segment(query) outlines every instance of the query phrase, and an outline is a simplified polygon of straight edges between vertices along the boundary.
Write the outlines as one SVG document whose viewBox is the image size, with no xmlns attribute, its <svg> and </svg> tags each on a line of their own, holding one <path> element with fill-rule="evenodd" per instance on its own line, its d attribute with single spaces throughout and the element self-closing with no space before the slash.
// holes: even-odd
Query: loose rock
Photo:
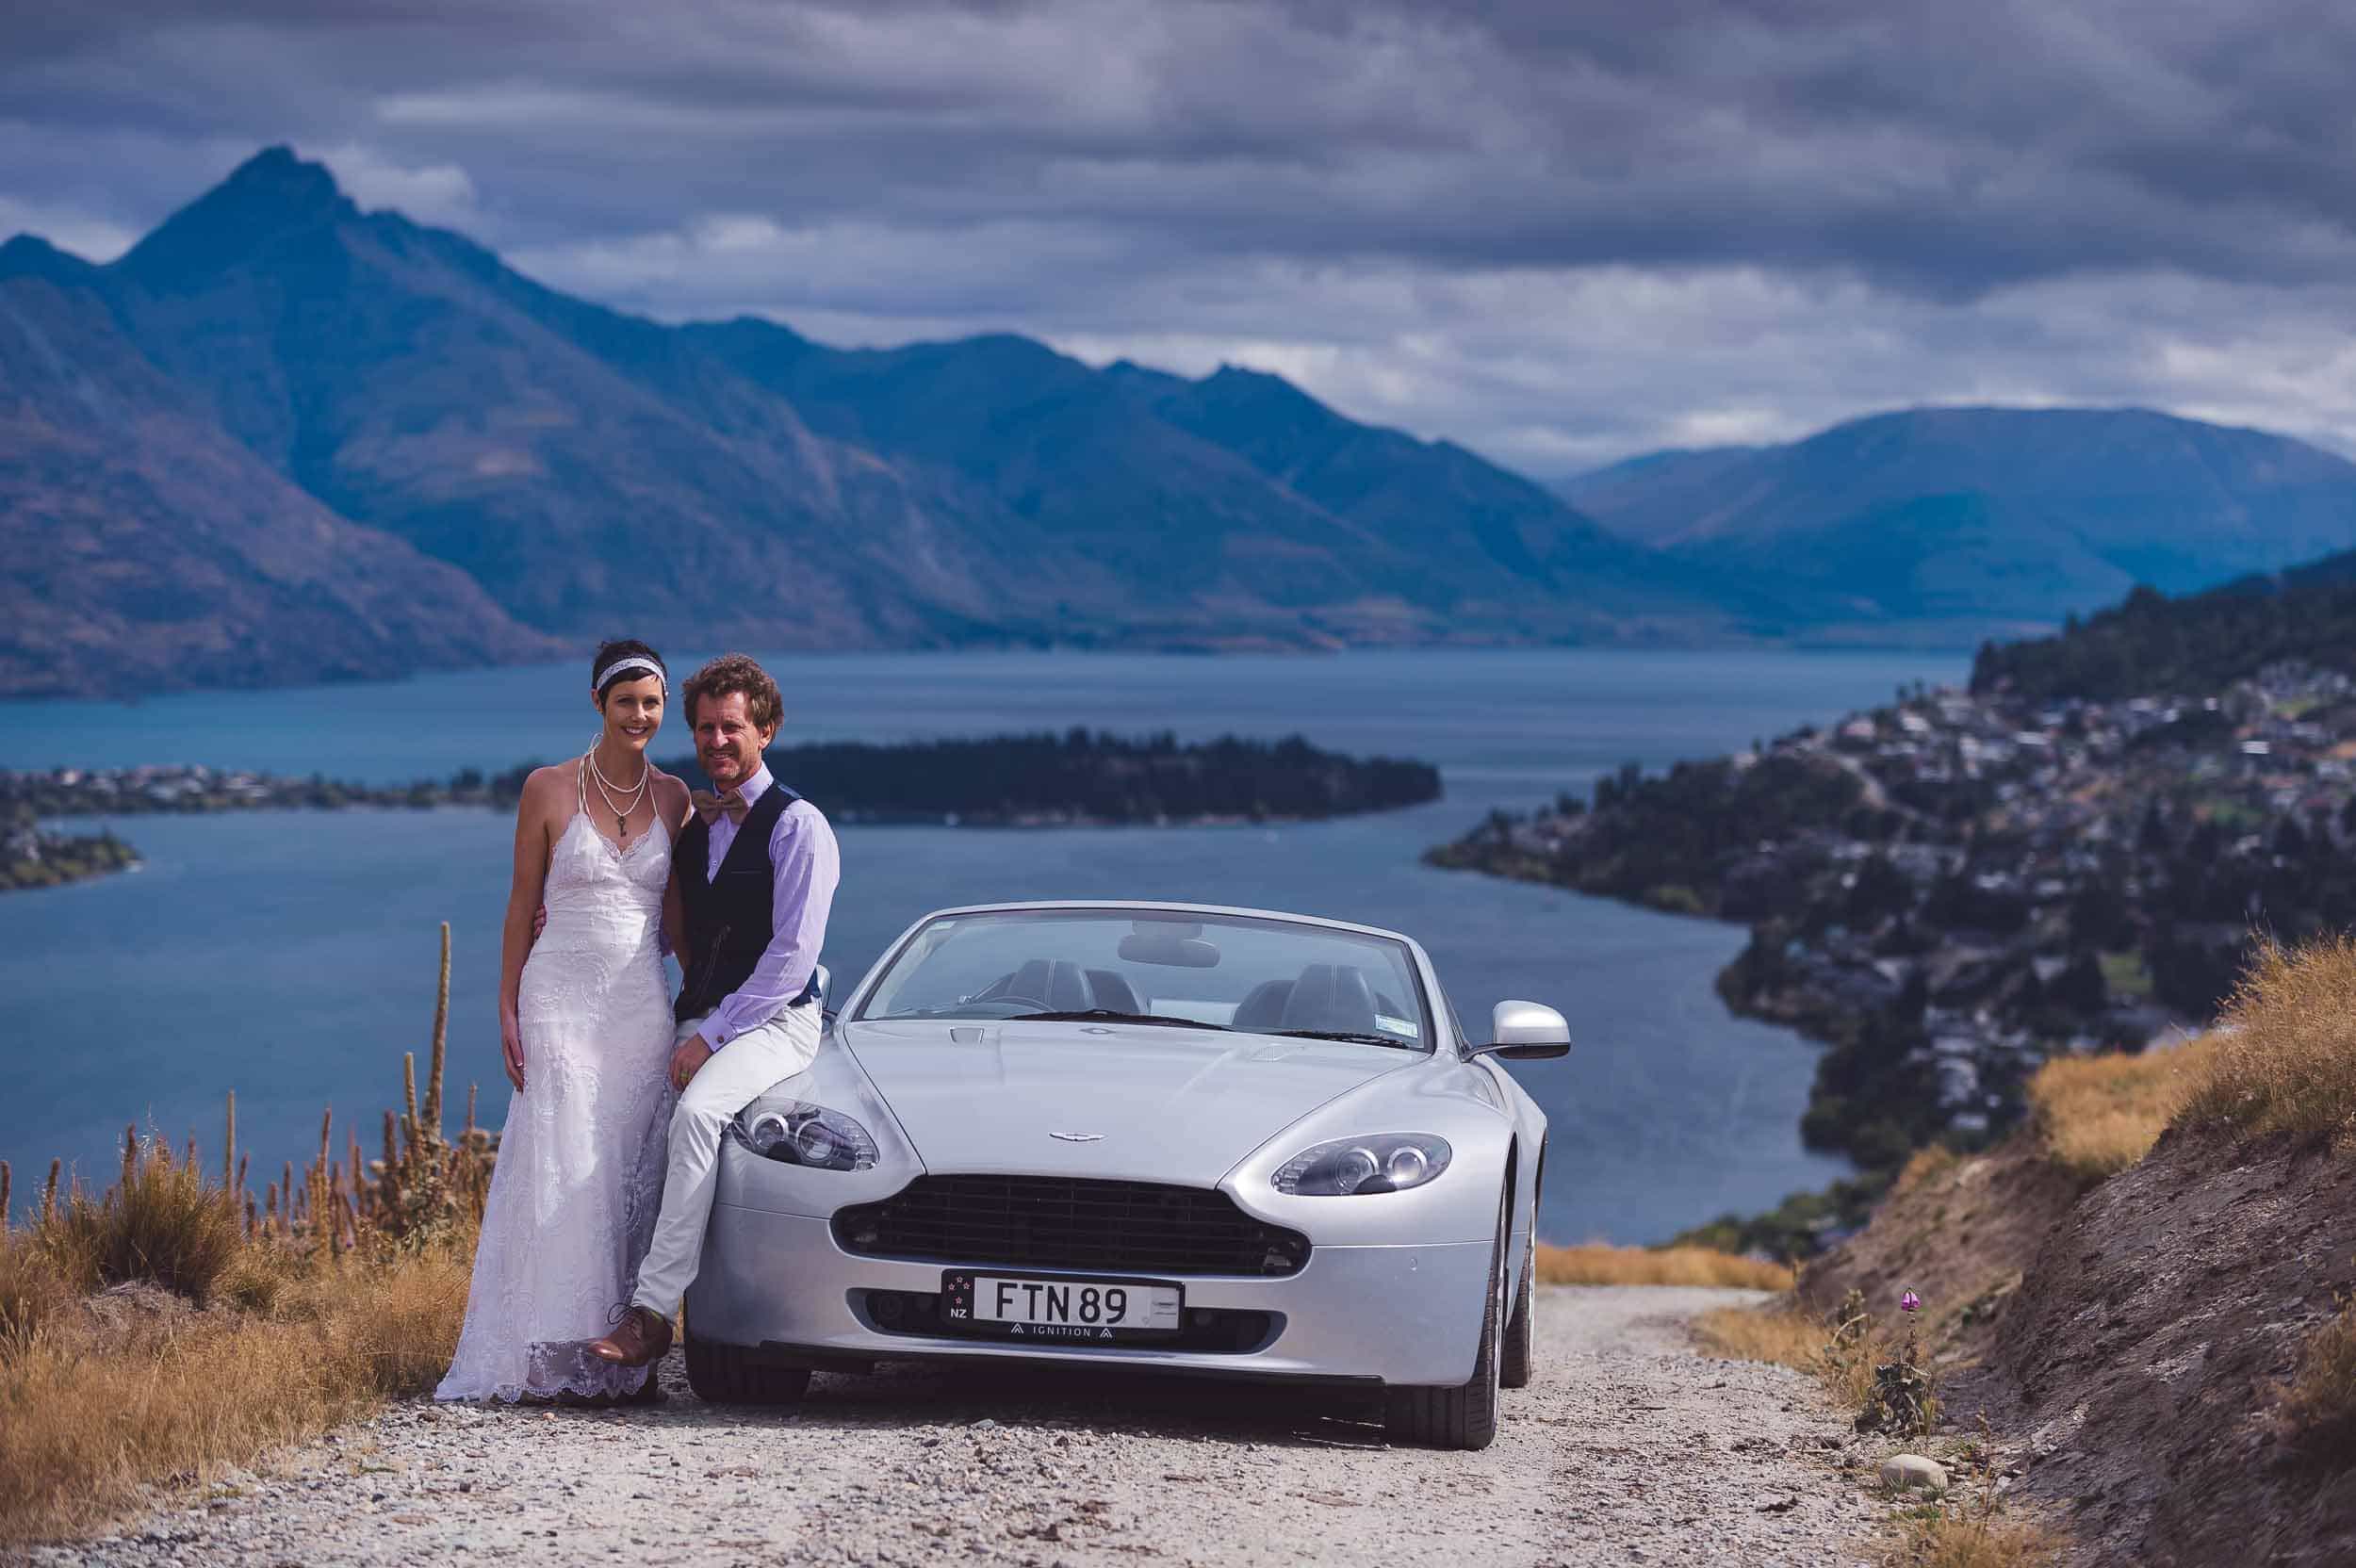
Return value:
<svg viewBox="0 0 2356 1568">
<path fill-rule="evenodd" d="M 1900 1454 L 1884 1461 L 1879 1469 L 1879 1478 L 1883 1484 L 1899 1490 L 1919 1489 L 1942 1494 L 1948 1488 L 1948 1478 L 1944 1467 L 1935 1461 L 1923 1456 L 1912 1454 Z"/>
</svg>

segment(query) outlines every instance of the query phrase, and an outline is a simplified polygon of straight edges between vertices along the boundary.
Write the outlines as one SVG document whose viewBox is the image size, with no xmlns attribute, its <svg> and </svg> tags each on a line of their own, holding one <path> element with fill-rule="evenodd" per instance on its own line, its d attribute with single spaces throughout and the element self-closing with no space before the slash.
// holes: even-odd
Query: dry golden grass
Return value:
<svg viewBox="0 0 2356 1568">
<path fill-rule="evenodd" d="M 1812 1375 L 1842 1410 L 1862 1411 L 1874 1394 L 1874 1366 L 1890 1358 L 1892 1348 L 1886 1337 L 1861 1317 L 1845 1331 L 1827 1318 L 1803 1309 L 1787 1298 L 1758 1306 L 1712 1309 L 1696 1316 L 1693 1334 L 1707 1352 L 1728 1359 L 1756 1361 L 1785 1366 Z"/>
<path fill-rule="evenodd" d="M 2180 1119 L 2188 1125 L 2223 1124 L 2252 1134 L 2281 1133 L 2341 1140 L 2356 1127 L 2356 937 L 2326 937 L 2294 949 L 2263 943 L 2225 1011 L 2217 1042 L 2183 1107 Z"/>
<path fill-rule="evenodd" d="M 129 1281 L 146 1281 L 204 1302 L 245 1250 L 245 1223 L 241 1204 L 188 1163 L 176 1161 L 169 1145 L 160 1141 L 142 1144 L 134 1130 L 127 1131 L 123 1181 L 99 1200 L 76 1190 L 33 1231 L 34 1244 L 64 1282 L 80 1292 Z"/>
<path fill-rule="evenodd" d="M 57 1191 L 56 1164 L 35 1222 L 24 1231 L 0 1230 L 0 1545 L 85 1528 L 125 1510 L 145 1485 L 253 1462 L 271 1446 L 314 1435 L 389 1396 L 429 1390 L 449 1362 L 462 1322 L 473 1244 L 490 1172 L 490 1141 L 469 1124 L 454 1145 L 439 1130 L 449 953 L 447 929 L 427 1090 L 420 1102 L 412 1061 L 404 1061 L 404 1113 L 385 1117 L 383 1159 L 369 1164 L 349 1134 L 347 1157 L 337 1160 L 323 1119 L 318 1158 L 297 1178 L 291 1164 L 256 1206 L 237 1156 L 234 1098 L 218 1184 L 185 1155 L 128 1136 L 121 1183 L 99 1199 Z"/>
<path fill-rule="evenodd" d="M 1575 1247 L 1540 1246 L 1537 1250 L 1537 1278 L 1544 1282 L 1556 1284 L 1711 1286 L 1783 1290 L 1793 1284 L 1793 1272 L 1785 1266 L 1698 1247 L 1627 1248 L 1596 1244 Z"/>
<path fill-rule="evenodd" d="M 369 1263 L 352 1258 L 322 1266 L 286 1290 L 268 1313 L 225 1307 L 124 1327 L 54 1322 L 0 1369 L 0 1542 L 24 1542 L 95 1526 L 132 1504 L 145 1482 L 250 1463 L 274 1446 L 313 1436 L 392 1396 L 428 1391 L 449 1362 L 464 1308 L 471 1237 L 461 1233 L 443 1244 Z"/>
<path fill-rule="evenodd" d="M 2303 1349 L 2299 1364 L 2282 1400 L 2282 1412 L 2299 1446 L 2316 1459 L 2340 1469 L 2356 1465 L 2356 1302 L 2351 1302 L 2312 1334 Z"/>
<path fill-rule="evenodd" d="M 4 1364 L 31 1344 L 44 1323 L 51 1321 L 72 1299 L 74 1293 L 28 1243 L 12 1238 L 0 1239 L 0 1364 Z"/>
<path fill-rule="evenodd" d="M 1783 1303 L 1754 1308 L 1731 1307 L 1711 1309 L 1694 1319 L 1695 1333 L 1703 1347 L 1714 1354 L 1728 1359 L 1762 1362 L 1811 1372 L 1816 1370 L 1828 1336 L 1827 1327 L 1819 1317 Z"/>
<path fill-rule="evenodd" d="M 2134 1054 L 2115 1054 L 2050 1059 L 2029 1081 L 2026 1093 L 2047 1149 L 2056 1163 L 2090 1181 L 2101 1180 L 2140 1162 L 2210 1072 L 2220 1037 L 2212 1035 L 2176 1046 Z"/>
<path fill-rule="evenodd" d="M 1884 1568 L 2053 1568 L 2063 1560 L 2064 1546 L 2060 1540 L 2038 1523 L 2020 1516 L 1977 1511 L 1965 1505 L 1928 1505 L 1902 1521 L 1899 1536 L 1879 1559 Z"/>
<path fill-rule="evenodd" d="M 1901 1196 L 1948 1172 L 1961 1163 L 1961 1157 L 1942 1144 L 1930 1144 L 1917 1151 L 1910 1156 L 1894 1182 L 1890 1193 L 1891 1197 Z"/>
</svg>

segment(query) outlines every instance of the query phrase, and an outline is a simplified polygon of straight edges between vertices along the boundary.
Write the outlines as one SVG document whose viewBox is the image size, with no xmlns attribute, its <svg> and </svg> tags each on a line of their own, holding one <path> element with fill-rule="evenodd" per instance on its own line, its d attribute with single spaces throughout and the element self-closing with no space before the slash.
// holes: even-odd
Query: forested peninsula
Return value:
<svg viewBox="0 0 2356 1568">
<path fill-rule="evenodd" d="M 1168 825 L 1303 821 L 1416 805 L 1439 798 L 1440 773 L 1429 762 L 1383 758 L 1360 759 L 1320 749 L 1298 735 L 1276 742 L 1228 737 L 1184 743 L 1169 733 L 1132 739 L 1077 728 L 1065 733 L 889 743 L 817 743 L 770 749 L 766 759 L 773 774 L 842 822 L 1014 826 Z M 469 768 L 449 778 L 386 787 L 192 766 L 0 773 L 0 821 L 274 808 L 512 807 L 534 761 L 494 773 Z M 662 762 L 665 770 L 705 783 L 691 756 Z"/>
<path fill-rule="evenodd" d="M 42 828 L 30 811 L 0 807 L 0 891 L 53 887 L 130 868 L 139 862 L 135 850 L 108 831 L 90 835 L 64 835 Z"/>
</svg>

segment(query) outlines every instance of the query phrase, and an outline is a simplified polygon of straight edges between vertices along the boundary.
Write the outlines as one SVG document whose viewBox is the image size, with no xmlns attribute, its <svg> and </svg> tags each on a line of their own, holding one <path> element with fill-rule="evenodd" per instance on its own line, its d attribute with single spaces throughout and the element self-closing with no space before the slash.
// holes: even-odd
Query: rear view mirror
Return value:
<svg viewBox="0 0 2356 1568">
<path fill-rule="evenodd" d="M 1121 959 L 1141 964 L 1167 967 L 1203 969 L 1217 967 L 1220 957 L 1219 950 L 1213 944 L 1198 938 L 1154 933 L 1134 932 L 1121 939 L 1116 951 Z"/>
<path fill-rule="evenodd" d="M 1526 1060 L 1560 1057 L 1567 1054 L 1571 1043 L 1567 1024 L 1562 1014 L 1550 1006 L 1530 1002 L 1511 1000 L 1499 1003 L 1493 1011 L 1492 1043 L 1472 1047 L 1471 1055 L 1494 1054 L 1507 1060 Z"/>
</svg>

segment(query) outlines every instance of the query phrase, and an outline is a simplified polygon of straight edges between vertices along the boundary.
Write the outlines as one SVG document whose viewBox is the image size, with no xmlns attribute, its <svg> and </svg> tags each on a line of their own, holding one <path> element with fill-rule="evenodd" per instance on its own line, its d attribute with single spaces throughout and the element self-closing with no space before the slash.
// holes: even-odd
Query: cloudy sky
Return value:
<svg viewBox="0 0 2356 1568">
<path fill-rule="evenodd" d="M 753 311 L 846 345 L 1010 328 L 1098 362 L 1123 355 L 1194 374 L 1231 361 L 1285 373 L 1350 415 L 1451 438 L 1545 476 L 1659 446 L 1788 438 L 1854 414 L 1921 401 L 2134 402 L 2291 432 L 2356 454 L 2356 10 L 2331 0 L 1088 0 L 762 4 L 682 0 L 425 0 L 336 7 L 313 0 L 109 0 L 56 8 L 0 3 L 0 222 L 104 260 L 265 143 L 326 159 L 357 200 L 466 231 L 552 285 L 669 319 Z"/>
</svg>

